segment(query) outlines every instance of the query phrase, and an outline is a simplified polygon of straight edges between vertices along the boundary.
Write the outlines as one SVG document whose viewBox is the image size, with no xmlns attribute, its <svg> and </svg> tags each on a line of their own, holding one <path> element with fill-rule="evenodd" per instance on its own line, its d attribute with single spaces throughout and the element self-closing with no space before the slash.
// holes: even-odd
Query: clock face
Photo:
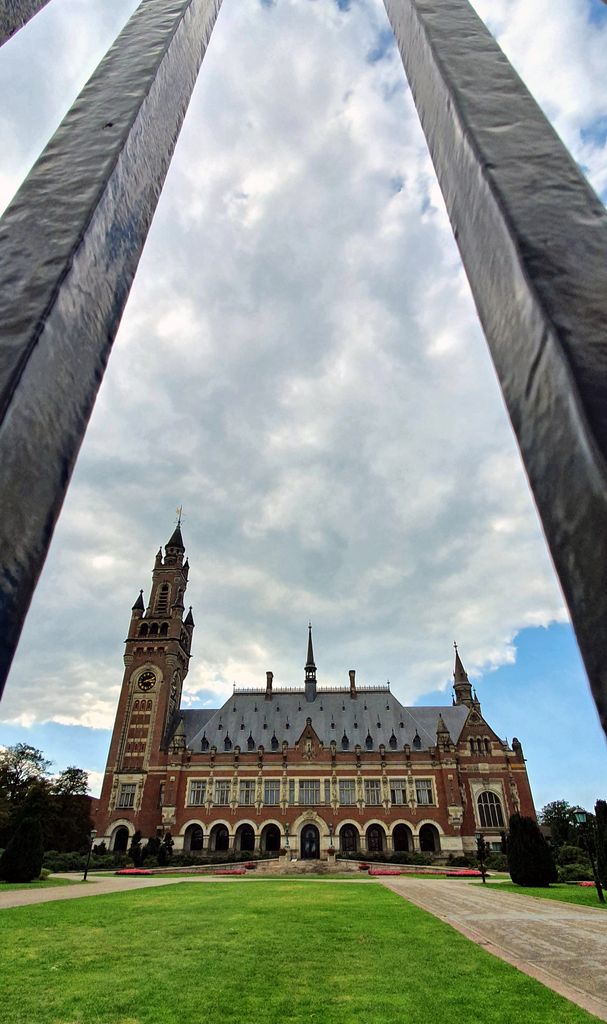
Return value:
<svg viewBox="0 0 607 1024">
<path fill-rule="evenodd" d="M 146 692 L 152 690 L 156 682 L 156 678 L 153 672 L 149 671 L 146 671 L 139 677 L 138 684 L 139 689 Z"/>
</svg>

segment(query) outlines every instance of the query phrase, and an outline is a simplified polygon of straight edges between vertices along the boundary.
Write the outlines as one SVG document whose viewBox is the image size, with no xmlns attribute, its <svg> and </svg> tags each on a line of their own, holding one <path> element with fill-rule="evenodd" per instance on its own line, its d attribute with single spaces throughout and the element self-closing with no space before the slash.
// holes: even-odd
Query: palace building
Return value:
<svg viewBox="0 0 607 1024">
<path fill-rule="evenodd" d="M 141 592 L 133 606 L 124 656 L 125 669 L 96 823 L 98 835 L 113 850 L 124 850 L 137 829 L 146 839 L 171 832 L 176 850 L 203 851 L 239 850 L 273 852 L 283 849 L 300 858 L 324 858 L 331 852 L 422 851 L 442 859 L 474 850 L 478 832 L 497 851 L 511 813 L 535 814 L 521 744 L 514 738 L 510 747 L 485 720 L 456 648 L 452 705 L 435 707 L 404 707 L 387 686 L 361 685 L 352 669 L 345 687 L 318 685 L 310 625 L 303 686 L 277 687 L 270 670 L 260 689 L 236 689 L 219 709 L 181 709 L 181 693 L 191 654 L 194 622 L 191 609 L 183 616 L 189 568 L 179 523 L 165 547 L 156 556 L 148 605 Z"/>
</svg>

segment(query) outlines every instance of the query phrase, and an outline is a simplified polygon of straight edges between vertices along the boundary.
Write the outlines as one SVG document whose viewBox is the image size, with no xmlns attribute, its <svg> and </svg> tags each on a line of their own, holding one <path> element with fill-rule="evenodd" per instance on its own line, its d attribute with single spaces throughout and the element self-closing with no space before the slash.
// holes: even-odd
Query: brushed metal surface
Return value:
<svg viewBox="0 0 607 1024">
<path fill-rule="evenodd" d="M 222 0 L 143 0 L 74 104 L 0 222 L 0 694 L 13 655 L 103 374 L 197 75 Z"/>
<path fill-rule="evenodd" d="M 487 29 L 466 0 L 384 0 L 418 111 L 558 576 L 566 599 L 603 728 L 607 726 L 607 212 Z"/>
<path fill-rule="evenodd" d="M 47 4 L 50 0 L 0 0 L 0 47 Z"/>
</svg>

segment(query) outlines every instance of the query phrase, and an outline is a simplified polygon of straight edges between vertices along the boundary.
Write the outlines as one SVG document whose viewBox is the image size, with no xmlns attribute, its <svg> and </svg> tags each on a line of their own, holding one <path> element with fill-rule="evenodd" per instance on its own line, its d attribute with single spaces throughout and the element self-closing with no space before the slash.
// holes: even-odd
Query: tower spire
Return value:
<svg viewBox="0 0 607 1024">
<path fill-rule="evenodd" d="M 459 705 L 464 704 L 471 707 L 473 703 L 472 688 L 466 671 L 461 660 L 456 642 L 454 642 L 455 656 L 455 663 L 453 675 L 454 681 L 455 703 Z"/>
<path fill-rule="evenodd" d="M 307 701 L 314 701 L 316 697 L 316 687 L 317 683 L 316 676 L 316 666 L 314 660 L 312 637 L 312 629 L 311 622 L 309 622 L 308 631 L 309 629 L 308 638 L 307 659 L 305 667 L 305 692 Z"/>
</svg>

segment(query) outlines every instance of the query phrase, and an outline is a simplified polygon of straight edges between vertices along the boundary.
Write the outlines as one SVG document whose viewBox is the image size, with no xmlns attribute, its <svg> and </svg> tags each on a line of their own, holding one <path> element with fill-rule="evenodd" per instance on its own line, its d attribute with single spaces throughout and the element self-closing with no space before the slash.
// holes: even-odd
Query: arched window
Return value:
<svg viewBox="0 0 607 1024">
<path fill-rule="evenodd" d="M 249 852 L 253 852 L 255 848 L 255 835 L 253 827 L 248 824 L 243 824 L 236 829 L 235 842 L 236 849 Z"/>
<path fill-rule="evenodd" d="M 420 750 L 421 748 L 421 739 L 419 735 L 416 730 L 416 733 L 414 737 L 412 745 L 414 750 Z"/>
<path fill-rule="evenodd" d="M 397 739 L 393 731 L 389 739 L 389 746 L 392 750 L 397 748 Z"/>
<path fill-rule="evenodd" d="M 343 853 L 353 853 L 358 850 L 359 842 L 359 833 L 355 826 L 351 825 L 345 825 L 340 829 L 339 836 L 340 851 Z"/>
<path fill-rule="evenodd" d="M 491 751 L 491 747 L 489 739 L 485 738 L 484 743 L 485 749 L 485 751 L 488 755 Z"/>
<path fill-rule="evenodd" d="M 494 793 L 489 791 L 485 791 L 480 794 L 477 801 L 478 807 L 480 826 L 490 828 L 504 828 L 504 821 L 502 807 L 499 797 Z"/>
<path fill-rule="evenodd" d="M 385 844 L 385 833 L 383 828 L 378 825 L 372 825 L 367 829 L 366 838 L 367 848 L 368 852 L 380 852 L 384 850 Z"/>
<path fill-rule="evenodd" d="M 157 623 L 153 623 L 150 628 L 150 636 L 154 636 L 158 635 L 159 628 Z"/>
<path fill-rule="evenodd" d="M 434 825 L 427 823 L 422 826 L 419 832 L 420 850 L 423 852 L 440 852 L 440 839 L 438 831 Z"/>
<path fill-rule="evenodd" d="M 229 833 L 227 828 L 225 825 L 217 824 L 211 829 L 210 836 L 211 850 L 219 852 L 227 851 L 229 848 Z"/>
<path fill-rule="evenodd" d="M 278 750 L 279 746 L 279 742 L 275 734 L 276 733 L 274 733 L 271 739 L 271 749 L 274 751 Z"/>
<path fill-rule="evenodd" d="M 191 852 L 203 851 L 203 830 L 199 825 L 193 824 L 186 829 L 184 836 L 184 850 Z"/>
<path fill-rule="evenodd" d="M 231 751 L 232 749 L 232 742 L 228 734 L 226 734 L 226 736 L 224 740 L 224 750 L 227 751 Z"/>
<path fill-rule="evenodd" d="M 251 733 L 250 733 L 247 740 L 247 749 L 252 752 L 255 748 L 255 743 Z"/>
<path fill-rule="evenodd" d="M 471 754 L 472 753 L 473 755 L 475 752 L 475 741 L 472 737 L 469 741 Z"/>
<path fill-rule="evenodd" d="M 201 751 L 207 751 L 209 748 L 209 742 L 207 738 L 206 737 L 206 733 L 204 733 L 201 742 Z"/>
<path fill-rule="evenodd" d="M 142 623 L 139 628 L 138 635 L 141 637 L 147 637 L 148 633 L 148 624 L 146 623 Z"/>
<path fill-rule="evenodd" d="M 139 700 L 135 700 L 134 703 L 133 707 L 133 711 L 136 712 L 139 710 L 139 706 L 140 704 Z"/>
<path fill-rule="evenodd" d="M 406 824 L 399 824 L 394 827 L 392 832 L 393 848 L 395 852 L 404 852 L 413 851 L 413 839 L 411 830 Z"/>
<path fill-rule="evenodd" d="M 480 753 L 484 752 L 483 751 L 483 747 L 481 739 L 479 739 L 481 738 L 477 739 L 477 751 Z"/>
<path fill-rule="evenodd" d="M 369 732 L 366 737 L 365 743 L 366 749 L 370 750 L 373 749 L 373 741 L 372 737 Z"/>
<path fill-rule="evenodd" d="M 169 623 L 163 622 L 160 627 L 160 636 L 167 636 L 168 630 L 168 624 Z"/>
<path fill-rule="evenodd" d="M 111 845 L 111 849 L 115 852 L 126 852 L 127 849 L 129 834 L 127 826 L 119 826 L 114 833 Z"/>
<path fill-rule="evenodd" d="M 342 737 L 341 744 L 342 751 L 343 750 L 348 750 L 349 748 L 349 739 L 345 732 L 344 733 Z"/>
<path fill-rule="evenodd" d="M 279 852 L 281 845 L 281 834 L 277 825 L 273 824 L 268 824 L 263 829 L 261 833 L 261 839 L 260 844 L 262 852 Z"/>
</svg>

